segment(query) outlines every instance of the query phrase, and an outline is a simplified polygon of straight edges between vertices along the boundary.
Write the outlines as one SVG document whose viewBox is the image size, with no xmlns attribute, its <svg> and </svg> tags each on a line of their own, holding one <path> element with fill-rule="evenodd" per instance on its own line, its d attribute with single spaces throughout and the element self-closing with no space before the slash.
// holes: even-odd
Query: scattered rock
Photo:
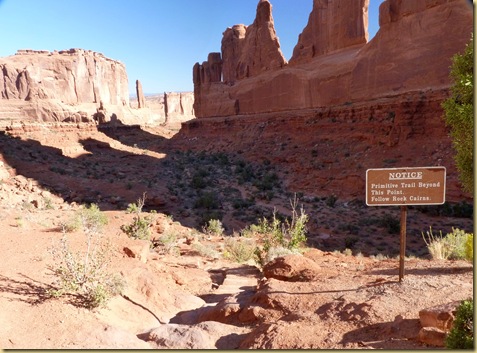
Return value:
<svg viewBox="0 0 477 353">
<path fill-rule="evenodd" d="M 453 322 L 457 311 L 457 307 L 460 305 L 460 301 L 455 301 L 450 303 L 429 308 L 419 311 L 419 316 L 422 327 L 433 327 L 445 331 L 449 331 L 452 327 Z"/>
<path fill-rule="evenodd" d="M 136 258 L 142 262 L 146 264 L 150 250 L 150 242 L 146 240 L 134 239 L 129 239 L 128 244 L 124 245 L 123 252 L 129 257 Z"/>
<path fill-rule="evenodd" d="M 306 257 L 299 255 L 287 255 L 287 256 L 276 258 L 265 265 L 263 269 L 264 276 L 268 278 L 273 278 L 284 281 L 299 282 L 303 282 L 316 280 L 320 275 L 320 267 L 312 260 Z"/>
<path fill-rule="evenodd" d="M 418 340 L 423 343 L 433 346 L 440 347 L 444 347 L 445 345 L 445 340 L 448 334 L 444 331 L 434 327 L 423 327 L 419 332 L 418 336 Z"/>
</svg>

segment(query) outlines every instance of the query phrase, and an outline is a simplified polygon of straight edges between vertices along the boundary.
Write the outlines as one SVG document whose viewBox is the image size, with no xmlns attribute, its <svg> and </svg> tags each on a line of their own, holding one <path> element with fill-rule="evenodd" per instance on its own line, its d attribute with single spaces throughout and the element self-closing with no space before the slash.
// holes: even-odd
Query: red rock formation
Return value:
<svg viewBox="0 0 477 353">
<path fill-rule="evenodd" d="M 194 74 L 195 110 L 196 116 L 200 118 L 244 114 L 254 114 L 329 106 L 381 97 L 391 94 L 399 94 L 431 88 L 439 89 L 450 85 L 449 73 L 450 59 L 455 53 L 462 51 L 469 39 L 473 28 L 472 12 L 465 0 L 429 0 L 424 1 L 404 0 L 387 0 L 380 6 L 380 21 L 381 27 L 373 40 L 365 44 L 367 28 L 367 0 L 349 2 L 316 0 L 309 23 L 303 32 L 289 65 L 238 80 L 232 85 L 227 81 L 233 73 L 232 69 L 237 63 L 232 59 L 226 60 L 223 52 L 224 82 L 198 80 L 198 76 Z M 232 45 L 224 48 L 233 52 L 240 49 L 240 34 L 236 26 L 236 39 L 231 41 L 231 31 L 225 33 L 224 40 Z M 195 73 L 207 68 L 196 64 Z M 343 25 L 349 19 L 349 24 Z"/>
<path fill-rule="evenodd" d="M 142 86 L 139 80 L 136 80 L 136 90 L 138 106 L 138 109 L 147 107 L 146 106 L 146 102 L 142 87 Z"/>
<path fill-rule="evenodd" d="M 63 120 L 78 111 L 74 107 L 84 104 L 89 104 L 88 109 L 94 112 L 101 100 L 105 105 L 118 106 L 116 110 L 120 110 L 129 103 L 128 80 L 125 65 L 119 62 L 105 57 L 100 53 L 79 49 L 66 50 L 50 52 L 46 51 L 24 50 L 19 50 L 16 55 L 0 58 L 0 100 L 24 100 L 24 108 L 25 118 L 45 120 Z"/>
<path fill-rule="evenodd" d="M 368 12 L 369 0 L 355 0 L 351 2 L 348 0 L 314 0 L 313 9 L 310 15 L 307 25 L 299 37 L 298 42 L 294 49 L 290 64 L 296 64 L 309 62 L 311 58 L 356 45 L 363 45 L 367 43 L 368 39 Z"/>
<path fill-rule="evenodd" d="M 194 111 L 206 111 L 217 108 L 221 115 L 230 115 L 237 114 L 240 110 L 238 102 L 233 99 L 224 102 L 223 95 L 228 91 L 216 83 L 225 83 L 225 85 L 234 85 L 235 81 L 258 76 L 263 73 L 276 71 L 286 65 L 275 30 L 272 14 L 272 6 L 268 0 L 260 0 L 257 6 L 255 21 L 250 26 L 238 25 L 229 28 L 223 33 L 222 46 L 222 59 L 219 52 L 209 55 L 208 61 L 201 65 L 197 63 L 194 67 L 194 76 L 193 74 L 195 97 Z M 209 103 L 213 102 L 216 93 L 220 106 L 213 105 L 209 108 Z M 203 100 L 202 91 L 207 96 Z"/>
<path fill-rule="evenodd" d="M 280 49 L 280 45 L 274 27 L 274 23 L 272 15 L 272 6 L 268 0 L 260 0 L 257 8 L 255 21 L 249 26 L 240 25 L 229 28 L 224 32 L 222 43 L 222 53 L 224 78 L 222 79 L 226 83 L 233 83 L 237 80 L 255 76 L 265 71 L 274 70 L 278 69 L 284 66 L 286 62 Z"/>
</svg>

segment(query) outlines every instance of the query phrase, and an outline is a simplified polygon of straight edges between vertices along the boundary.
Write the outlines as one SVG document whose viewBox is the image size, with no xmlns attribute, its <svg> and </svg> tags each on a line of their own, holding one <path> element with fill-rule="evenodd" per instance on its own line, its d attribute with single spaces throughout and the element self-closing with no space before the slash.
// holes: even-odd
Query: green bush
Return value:
<svg viewBox="0 0 477 353">
<path fill-rule="evenodd" d="M 457 309 L 457 311 L 453 326 L 446 339 L 445 344 L 446 348 L 451 349 L 474 349 L 473 332 L 473 299 L 469 299 L 461 302 L 461 303 Z"/>
<path fill-rule="evenodd" d="M 468 235 L 465 245 L 465 258 L 469 261 L 473 261 L 473 235 L 472 233 Z"/>
<path fill-rule="evenodd" d="M 224 229 L 221 221 L 216 219 L 210 219 L 204 227 L 203 226 L 204 233 L 211 235 L 222 236 L 224 232 Z"/>
<path fill-rule="evenodd" d="M 125 225 L 123 225 L 119 228 L 130 237 L 136 239 L 144 239 L 149 240 L 151 236 L 151 228 L 154 221 L 153 213 L 144 216 L 142 210 L 146 197 L 145 192 L 142 197 L 138 199 L 136 203 L 129 204 L 127 209 L 127 213 L 135 213 L 132 223 Z"/>
<path fill-rule="evenodd" d="M 388 233 L 393 234 L 398 234 L 400 231 L 400 220 L 392 216 L 393 215 L 385 214 L 380 220 L 378 224 L 383 227 L 387 229 Z"/>
<path fill-rule="evenodd" d="M 473 235 L 457 228 L 453 228 L 453 232 L 443 236 L 441 230 L 438 235 L 434 235 L 431 227 L 430 230 L 426 232 L 427 237 L 422 233 L 423 238 L 427 246 L 432 259 L 439 260 L 451 259 L 458 260 L 473 258 L 472 252 L 473 250 L 473 243 L 468 245 L 469 238 L 474 236 Z M 472 247 L 471 251 L 468 247 Z M 471 254 L 468 254 L 470 250 Z"/>
<path fill-rule="evenodd" d="M 442 106 L 445 111 L 445 121 L 451 130 L 450 134 L 452 138 L 454 148 L 456 152 L 455 159 L 463 189 L 471 194 L 474 189 L 474 165 L 473 161 L 474 139 L 472 132 L 474 129 L 474 111 L 473 102 L 474 98 L 473 79 L 474 58 L 473 45 L 473 34 L 463 53 L 455 55 L 452 59 L 452 65 L 450 75 L 453 81 L 451 88 L 451 96 L 443 102 Z"/>
<path fill-rule="evenodd" d="M 220 206 L 220 202 L 217 195 L 213 192 L 205 192 L 200 194 L 197 200 L 195 201 L 194 206 L 196 208 L 202 208 L 210 210 L 213 209 L 218 209 Z"/>
<path fill-rule="evenodd" d="M 167 254 L 180 255 L 180 250 L 178 246 L 178 241 L 177 236 L 173 233 L 169 233 L 162 235 L 160 238 L 155 241 L 153 245 L 156 250 L 160 253 Z"/>
<path fill-rule="evenodd" d="M 243 237 L 230 237 L 225 240 L 225 246 L 224 250 L 223 257 L 237 262 L 242 263 L 246 262 L 254 258 L 256 244 L 254 239 Z"/>
<path fill-rule="evenodd" d="M 63 225 L 63 230 L 66 232 L 70 232 L 82 230 L 86 233 L 97 232 L 101 232 L 103 226 L 107 224 L 108 220 L 106 216 L 100 211 L 99 207 L 95 204 L 91 204 L 90 207 L 85 206 L 81 207 L 77 212 L 76 210 L 74 217 L 67 223 Z"/>
<path fill-rule="evenodd" d="M 80 210 L 77 214 L 77 221 L 82 227 L 87 239 L 84 251 L 73 252 L 70 248 L 65 230 L 59 245 L 50 249 L 55 264 L 48 266 L 49 270 L 57 277 L 56 288 L 49 290 L 49 294 L 54 297 L 58 297 L 67 294 L 77 295 L 80 303 L 86 307 L 91 308 L 105 305 L 110 298 L 118 294 L 123 290 L 124 284 L 121 278 L 108 272 L 112 253 L 110 243 L 103 242 L 100 235 L 101 226 L 106 223 L 106 217 L 100 213 L 99 209 L 95 204 L 90 207 Z"/>
<path fill-rule="evenodd" d="M 299 214 L 296 210 L 296 205 L 297 201 L 296 198 L 291 202 L 292 210 L 292 215 L 291 220 L 286 219 L 283 221 L 279 220 L 275 211 L 270 221 L 264 218 L 257 225 L 253 225 L 242 234 L 255 236 L 259 239 L 259 244 L 255 250 L 256 259 L 259 264 L 264 265 L 271 260 L 270 255 L 274 248 L 282 248 L 293 251 L 298 250 L 307 241 L 306 234 L 307 231 L 306 224 L 309 218 L 301 207 Z"/>
</svg>

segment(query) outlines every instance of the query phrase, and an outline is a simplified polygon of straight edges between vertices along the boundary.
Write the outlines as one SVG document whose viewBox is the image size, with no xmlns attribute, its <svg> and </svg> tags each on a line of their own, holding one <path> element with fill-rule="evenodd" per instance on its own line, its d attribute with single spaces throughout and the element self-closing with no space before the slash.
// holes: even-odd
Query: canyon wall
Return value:
<svg viewBox="0 0 477 353">
<path fill-rule="evenodd" d="M 43 121 L 91 122 L 95 119 L 99 122 L 109 122 L 113 117 L 127 124 L 152 124 L 163 123 L 167 120 L 181 122 L 194 118 L 192 93 L 165 93 L 161 103 L 153 100 L 147 104 L 140 80 L 136 80 L 136 93 L 139 99 L 135 104 L 131 104 L 128 89 L 128 78 L 125 65 L 120 62 L 106 57 L 101 53 L 80 49 L 71 49 L 51 52 L 40 50 L 18 50 L 15 55 L 0 59 L 0 125 L 8 125 L 14 122 Z"/>
<path fill-rule="evenodd" d="M 224 32 L 221 53 L 211 53 L 203 64 L 196 63 L 193 69 L 195 101 L 194 110 L 198 118 L 252 114 L 332 106 L 350 102 L 373 99 L 393 94 L 432 88 L 439 89 L 450 86 L 449 71 L 452 55 L 463 50 L 469 40 L 473 27 L 473 17 L 471 8 L 466 0 L 387 0 L 381 4 L 379 18 L 380 27 L 375 37 L 367 43 L 368 6 L 369 0 L 344 1 L 314 0 L 312 12 L 307 25 L 300 36 L 290 62 L 277 64 L 276 57 L 277 47 L 273 59 L 262 54 L 254 62 L 260 62 L 261 67 L 268 67 L 268 70 L 249 70 L 249 75 L 244 75 L 238 58 L 252 56 L 241 43 L 247 41 L 248 27 L 233 26 Z M 256 45 L 271 48 L 269 38 L 276 37 L 271 14 L 271 6 L 268 0 L 260 0 L 253 27 L 268 28 L 268 36 L 259 36 Z M 272 42 L 279 46 L 277 38 Z"/>
<path fill-rule="evenodd" d="M 125 66 L 120 62 L 107 58 L 99 53 L 78 49 L 49 52 L 45 51 L 25 50 L 18 50 L 16 55 L 0 59 L 0 98 L 5 99 L 22 99 L 29 100 L 37 98 L 42 99 L 57 99 L 66 104 L 97 103 L 101 101 L 105 104 L 122 105 L 127 105 L 129 101 L 128 84 L 128 79 Z"/>
<path fill-rule="evenodd" d="M 125 65 L 118 61 L 107 58 L 103 54 L 84 49 L 71 49 L 51 52 L 38 50 L 18 50 L 16 54 L 8 57 L 0 58 L 0 120 L 6 123 L 17 120 L 26 121 L 68 121 L 80 122 L 92 121 L 95 114 L 100 110 L 103 118 L 107 120 L 113 115 L 127 120 L 129 103 L 128 78 Z"/>
</svg>

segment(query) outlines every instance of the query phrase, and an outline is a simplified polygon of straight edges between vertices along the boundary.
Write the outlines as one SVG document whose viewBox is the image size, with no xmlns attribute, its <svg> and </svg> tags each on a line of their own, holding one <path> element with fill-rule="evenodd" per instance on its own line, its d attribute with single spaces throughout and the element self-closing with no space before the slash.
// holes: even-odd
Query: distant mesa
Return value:
<svg viewBox="0 0 477 353">
<path fill-rule="evenodd" d="M 273 20 L 271 3 L 267 0 L 259 0 L 255 20 L 250 26 L 235 25 L 226 29 L 223 34 L 221 53 L 211 53 L 203 63 L 196 63 L 193 68 L 193 76 L 195 99 L 194 110 L 198 118 L 255 114 L 339 105 L 348 102 L 364 101 L 381 97 L 426 89 L 442 89 L 450 86 L 449 72 L 450 58 L 456 53 L 462 51 L 469 39 L 473 28 L 472 12 L 465 0 L 440 0 L 426 1 L 404 0 L 386 0 L 380 5 L 379 18 L 380 29 L 372 40 L 368 41 L 368 12 L 369 0 L 314 0 L 308 23 L 300 35 L 289 63 L 283 58 Z"/>
</svg>

